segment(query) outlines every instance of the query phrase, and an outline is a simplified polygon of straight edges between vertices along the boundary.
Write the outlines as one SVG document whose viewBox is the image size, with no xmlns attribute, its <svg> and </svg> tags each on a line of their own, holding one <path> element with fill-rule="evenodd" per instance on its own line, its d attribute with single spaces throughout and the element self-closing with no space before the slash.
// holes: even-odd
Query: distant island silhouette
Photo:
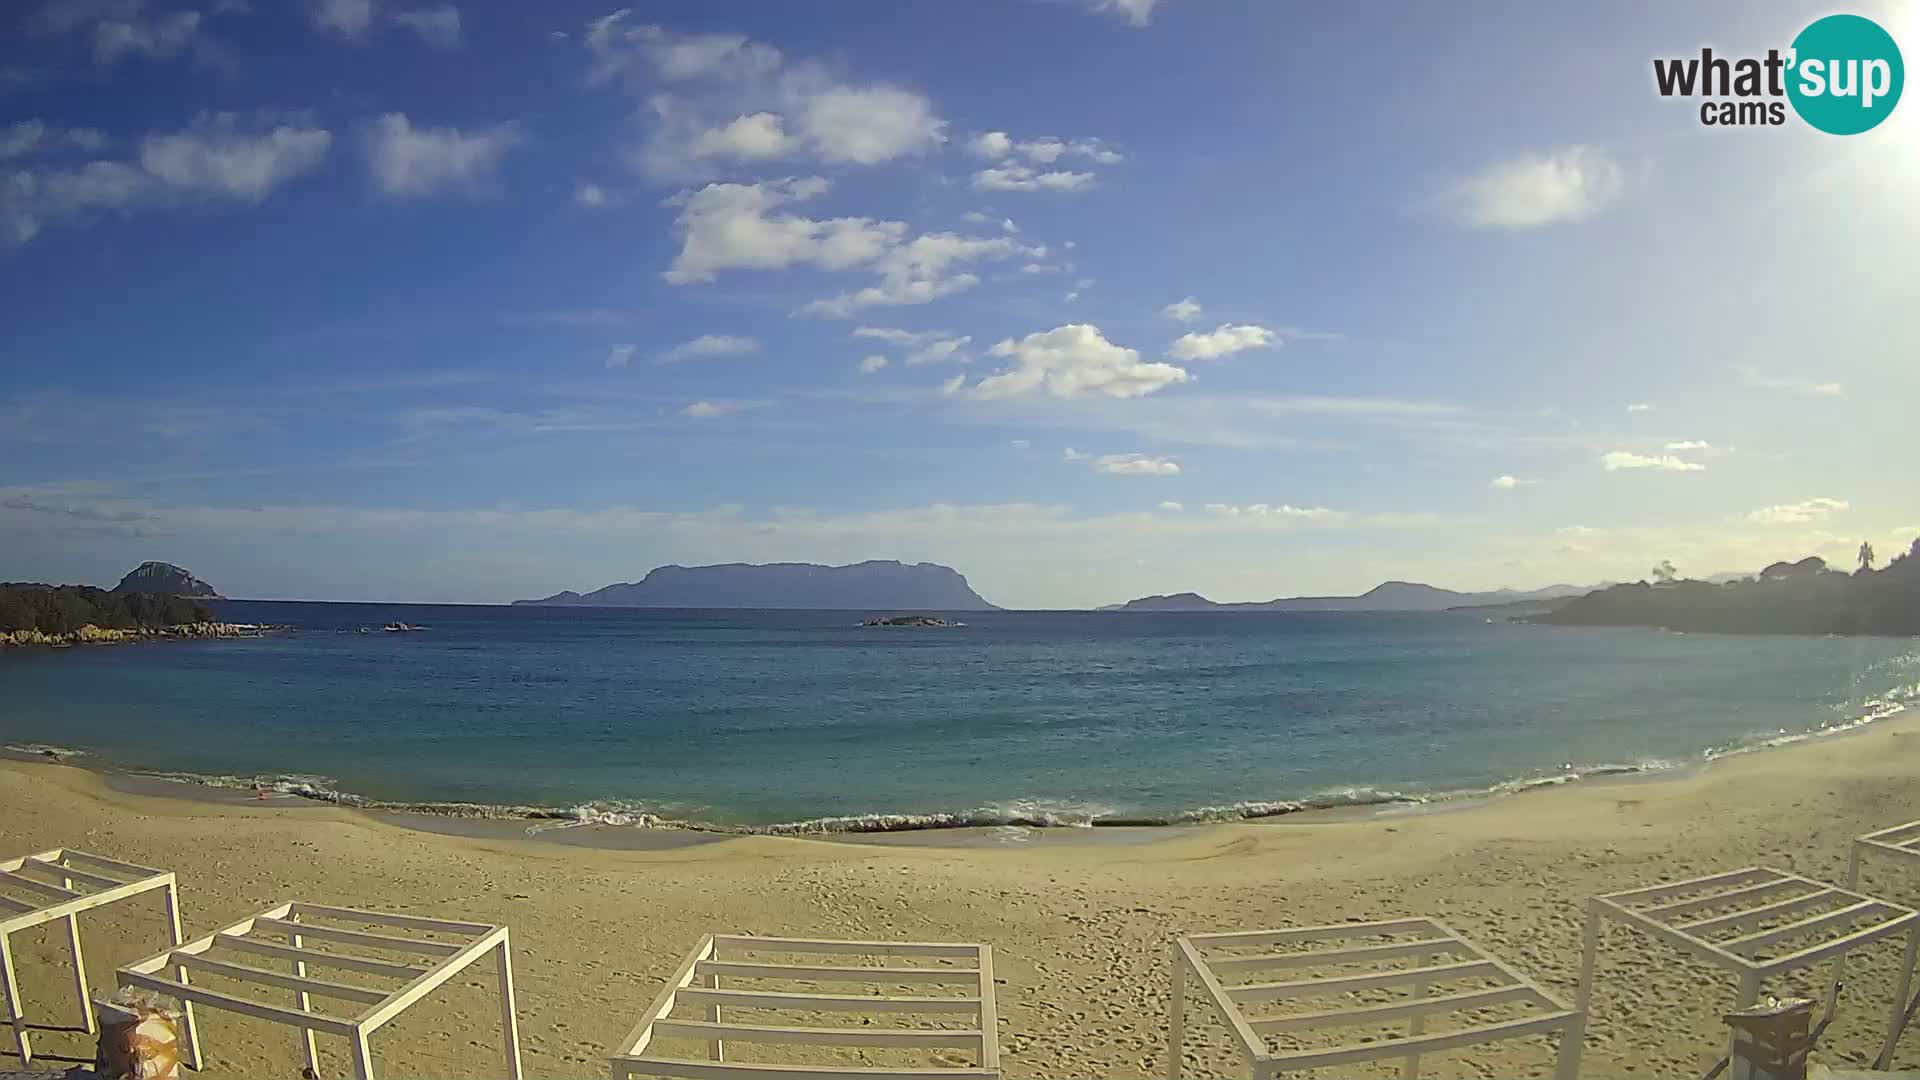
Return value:
<svg viewBox="0 0 1920 1080">
<path fill-rule="evenodd" d="M 1130 612 L 1252 611 L 1434 611 L 1502 605 L 1531 604 L 1579 596 L 1589 591 L 1589 587 L 1556 585 L 1532 591 L 1508 590 L 1478 593 L 1459 592 L 1416 582 L 1388 581 L 1358 596 L 1322 596 L 1283 598 L 1251 602 L 1217 602 L 1193 592 L 1144 597 L 1098 610 Z"/>
<path fill-rule="evenodd" d="M 583 594 L 567 590 L 541 599 L 514 601 L 515 606 L 556 606 L 793 609 L 888 611 L 976 611 L 997 609 L 972 589 L 964 576 L 940 564 L 873 560 L 844 566 L 797 563 L 752 564 L 736 563 L 689 567 L 674 565 L 656 567 L 638 582 L 614 584 Z"/>
<path fill-rule="evenodd" d="M 1920 636 L 1920 539 L 1910 549 L 1876 571 L 1871 545 L 1862 544 L 1858 569 L 1850 573 L 1832 569 L 1820 557 L 1773 563 L 1754 576 L 1720 583 L 1681 579 L 1669 562 L 1654 568 L 1653 580 L 1617 585 L 1588 594 L 1527 620 L 1538 623 L 1569 626 L 1646 626 L 1686 632 L 1769 634 Z"/>
</svg>

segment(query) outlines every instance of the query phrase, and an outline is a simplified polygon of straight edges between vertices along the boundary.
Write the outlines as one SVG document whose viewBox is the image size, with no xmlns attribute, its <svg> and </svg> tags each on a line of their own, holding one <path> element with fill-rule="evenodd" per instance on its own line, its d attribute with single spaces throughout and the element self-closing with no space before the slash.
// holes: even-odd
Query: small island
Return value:
<svg viewBox="0 0 1920 1080">
<path fill-rule="evenodd" d="M 873 617 L 862 621 L 862 625 L 869 627 L 945 628 L 959 625 L 940 617 L 928 615 L 907 615 L 901 616 Z"/>
</svg>

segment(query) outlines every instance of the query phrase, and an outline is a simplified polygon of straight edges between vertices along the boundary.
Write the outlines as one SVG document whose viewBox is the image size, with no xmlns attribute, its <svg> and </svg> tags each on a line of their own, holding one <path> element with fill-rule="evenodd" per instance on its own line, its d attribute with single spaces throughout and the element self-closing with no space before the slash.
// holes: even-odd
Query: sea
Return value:
<svg viewBox="0 0 1920 1080">
<path fill-rule="evenodd" d="M 1920 701 L 1920 639 L 1683 635 L 1648 629 L 1546 627 L 1467 613 L 954 613 L 947 628 L 863 627 L 861 612 L 619 609 L 232 602 L 218 604 L 221 619 L 289 627 L 259 638 L 0 653 L 0 744 L 28 753 L 54 747 L 104 769 L 387 808 L 540 821 L 783 833 L 869 832 L 971 826 L 1159 825 L 1269 817 L 1333 807 L 1415 808 L 1607 776 L 1688 769 L 1719 756 L 1850 730 Z"/>
</svg>

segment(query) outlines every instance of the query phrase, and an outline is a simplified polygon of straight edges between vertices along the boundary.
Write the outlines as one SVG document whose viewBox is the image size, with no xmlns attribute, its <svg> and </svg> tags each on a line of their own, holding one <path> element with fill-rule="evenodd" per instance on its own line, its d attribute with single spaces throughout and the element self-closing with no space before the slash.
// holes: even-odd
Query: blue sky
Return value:
<svg viewBox="0 0 1920 1080">
<path fill-rule="evenodd" d="M 1832 138 L 1800 124 L 1716 131 L 1652 89 L 1653 57 L 1780 48 L 1827 7 L 1805 4 L 1475 5 L 1471 19 L 1439 5 L 1329 7 L 1201 0 L 543 5 L 335 0 L 56 0 L 12 9 L 0 70 L 0 577 L 106 582 L 145 557 L 181 562 L 235 596 L 490 602 L 634 579 L 661 562 L 894 559 L 948 562 L 1005 606 L 1083 606 L 1190 588 L 1224 600 L 1360 590 L 1391 576 L 1468 589 L 1636 578 L 1660 558 L 1702 575 L 1815 552 L 1844 561 L 1863 538 L 1887 551 L 1920 533 L 1912 465 L 1920 109 L 1909 103 L 1867 135 Z M 1906 43 L 1920 36 L 1910 5 L 1860 6 Z"/>
</svg>

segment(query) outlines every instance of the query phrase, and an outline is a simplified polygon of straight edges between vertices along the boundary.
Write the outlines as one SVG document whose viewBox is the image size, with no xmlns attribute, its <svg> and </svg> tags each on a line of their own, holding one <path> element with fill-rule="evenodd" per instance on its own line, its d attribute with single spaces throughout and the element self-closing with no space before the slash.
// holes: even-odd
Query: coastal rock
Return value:
<svg viewBox="0 0 1920 1080">
<path fill-rule="evenodd" d="M 39 646 L 59 647 L 86 644 L 119 644 L 149 641 L 258 637 L 287 627 L 215 622 L 199 622 L 166 627 L 132 629 L 104 628 L 89 624 L 67 633 L 50 634 L 36 629 L 21 629 L 0 631 L 0 648 Z"/>
<path fill-rule="evenodd" d="M 957 625 L 939 617 L 926 615 L 876 617 L 865 619 L 861 625 L 869 627 L 889 627 L 934 628 L 949 627 Z"/>
<path fill-rule="evenodd" d="M 690 567 L 671 565 L 654 568 L 640 582 L 615 584 L 583 595 L 568 590 L 539 600 L 516 601 L 516 605 L 844 610 L 898 610 L 969 611 L 998 609 L 971 589 L 965 577 L 950 567 L 929 563 L 908 564 L 877 560 L 842 566 L 801 563 L 727 564 Z"/>
<path fill-rule="evenodd" d="M 147 561 L 125 575 L 112 591 L 116 593 L 146 593 L 218 599 L 220 595 L 212 586 L 179 566 L 161 561 Z"/>
</svg>

